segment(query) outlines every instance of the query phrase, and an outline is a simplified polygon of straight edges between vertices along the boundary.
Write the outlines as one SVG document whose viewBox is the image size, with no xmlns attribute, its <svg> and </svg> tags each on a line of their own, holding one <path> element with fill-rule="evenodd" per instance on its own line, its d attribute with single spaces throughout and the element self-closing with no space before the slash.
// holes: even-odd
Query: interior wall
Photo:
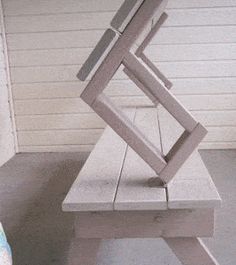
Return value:
<svg viewBox="0 0 236 265">
<path fill-rule="evenodd" d="M 76 75 L 80 67 L 98 40 L 122 1 L 100 0 L 3 0 L 4 12 L 10 63 L 11 76 L 19 144 L 19 150 L 23 152 L 42 151 L 86 151 L 91 150 L 101 133 L 105 125 L 89 107 L 80 100 L 79 96 L 85 85 L 77 80 Z M 207 148 L 236 148 L 236 10 L 236 0 L 169 0 L 167 12 L 169 16 L 168 20 L 149 46 L 146 52 L 150 57 L 174 84 L 173 91 L 184 105 L 202 122 L 206 125 L 209 133 L 200 147 Z M 116 103 L 126 105 L 150 105 L 150 101 L 120 72 L 110 84 L 107 92 Z"/>
<path fill-rule="evenodd" d="M 14 137 L 10 107 L 10 101 L 8 81 L 6 69 L 7 69 L 5 48 L 4 41 L 4 30 L 2 21 L 1 4 L 0 7 L 0 167 L 11 158 L 15 155 L 15 146 Z"/>
</svg>

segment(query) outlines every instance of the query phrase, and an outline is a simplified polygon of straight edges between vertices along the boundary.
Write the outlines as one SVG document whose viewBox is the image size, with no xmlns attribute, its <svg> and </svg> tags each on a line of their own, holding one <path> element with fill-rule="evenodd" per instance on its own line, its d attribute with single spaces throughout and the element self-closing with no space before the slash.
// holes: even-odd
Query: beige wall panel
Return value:
<svg viewBox="0 0 236 265">
<path fill-rule="evenodd" d="M 18 133 L 21 142 L 20 151 L 90 151 L 96 140 L 96 129 L 102 129 L 105 125 L 79 97 L 86 84 L 78 81 L 76 75 L 81 66 L 109 23 L 110 19 L 121 4 L 122 0 L 111 1 L 107 0 L 52 0 L 48 1 L 38 0 L 3 0 L 12 81 L 12 85 Z M 174 85 L 172 89 L 182 103 L 201 121 L 208 127 L 209 133 L 201 147 L 212 148 L 230 148 L 236 145 L 235 133 L 236 123 L 235 119 L 236 105 L 236 2 L 232 0 L 169 0 L 167 11 L 169 18 L 146 50 L 146 54 L 151 58 L 165 75 L 170 78 Z M 152 104 L 123 73 L 119 72 L 110 84 L 106 92 L 118 105 L 144 106 Z M 75 131 L 86 131 L 89 144 L 83 145 L 80 136 L 74 137 Z M 0 64 L 0 85 L 4 86 L 7 82 L 4 71 Z M 64 132 L 68 133 L 67 138 L 59 137 Z M 56 140 L 51 136 L 57 134 Z M 45 141 L 41 142 L 42 137 Z"/>
</svg>

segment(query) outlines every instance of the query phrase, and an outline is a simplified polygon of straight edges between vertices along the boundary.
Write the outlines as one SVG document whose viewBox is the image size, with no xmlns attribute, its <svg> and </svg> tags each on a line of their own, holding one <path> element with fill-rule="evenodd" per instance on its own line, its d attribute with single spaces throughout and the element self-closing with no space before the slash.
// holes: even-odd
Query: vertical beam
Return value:
<svg viewBox="0 0 236 265">
<path fill-rule="evenodd" d="M 155 74 L 164 84 L 169 90 L 173 85 L 165 76 L 154 64 L 152 61 L 150 61 L 148 57 L 143 53 L 140 56 L 140 57 L 147 66 L 150 67 L 150 68 Z"/>
</svg>

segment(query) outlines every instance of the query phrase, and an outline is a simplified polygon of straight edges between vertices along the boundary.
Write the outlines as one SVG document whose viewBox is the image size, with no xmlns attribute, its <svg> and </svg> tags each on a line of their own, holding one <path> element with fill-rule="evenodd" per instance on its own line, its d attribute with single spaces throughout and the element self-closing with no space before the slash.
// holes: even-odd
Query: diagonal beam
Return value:
<svg viewBox="0 0 236 265">
<path fill-rule="evenodd" d="M 117 41 L 98 69 L 83 92 L 82 91 L 81 97 L 87 104 L 91 105 L 95 100 L 98 95 L 104 90 L 106 86 L 112 78 L 120 66 L 125 54 L 130 50 L 150 20 L 157 12 L 160 17 L 167 4 L 167 0 L 145 0 L 131 21 L 128 25 L 123 33 Z"/>
<path fill-rule="evenodd" d="M 195 127 L 196 127 L 197 123 L 196 121 L 189 111 L 169 92 L 167 88 L 162 85 L 151 70 L 138 58 L 132 53 L 128 52 L 124 58 L 123 63 L 145 87 L 148 91 L 148 93 L 153 95 L 168 111 L 188 132 L 192 132 Z"/>
<path fill-rule="evenodd" d="M 98 115 L 105 120 L 110 127 L 122 138 L 123 138 L 134 151 L 138 153 L 143 160 L 148 163 L 153 170 L 158 174 L 163 170 L 166 165 L 166 161 L 165 160 L 160 152 L 157 147 L 155 147 L 135 125 L 127 118 L 125 114 L 116 107 L 114 105 L 105 94 L 101 94 L 95 101 L 93 105 L 91 106 Z"/>
</svg>

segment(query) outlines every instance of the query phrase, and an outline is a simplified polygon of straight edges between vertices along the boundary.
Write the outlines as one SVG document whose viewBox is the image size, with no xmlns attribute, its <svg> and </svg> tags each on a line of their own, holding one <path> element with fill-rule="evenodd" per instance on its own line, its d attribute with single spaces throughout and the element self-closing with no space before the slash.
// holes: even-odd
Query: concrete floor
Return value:
<svg viewBox="0 0 236 265">
<path fill-rule="evenodd" d="M 73 214 L 61 212 L 61 204 L 65 196 L 87 157 L 87 154 L 75 153 L 67 154 L 59 153 L 57 154 L 21 154 L 16 156 L 0 169 L 0 219 L 4 226 L 14 253 L 14 265 L 69 265 L 68 255 L 73 234 L 73 224 L 74 218 Z M 201 154 L 218 188 L 223 200 L 223 207 L 217 211 L 216 233 L 214 239 L 206 239 L 205 241 L 221 265 L 236 265 L 236 259 L 236 151 L 215 151 L 202 151 Z M 98 257 L 98 265 L 152 265 L 156 264 L 165 265 L 180 265 L 177 259 L 163 242 L 158 239 L 144 240 L 116 240 L 104 241 L 100 249 Z"/>
</svg>

